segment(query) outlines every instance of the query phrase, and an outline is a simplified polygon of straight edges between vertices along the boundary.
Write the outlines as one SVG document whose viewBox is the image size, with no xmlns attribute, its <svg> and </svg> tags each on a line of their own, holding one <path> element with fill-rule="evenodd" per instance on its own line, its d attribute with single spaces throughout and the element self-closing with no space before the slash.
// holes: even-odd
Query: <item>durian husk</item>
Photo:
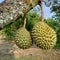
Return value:
<svg viewBox="0 0 60 60">
<path fill-rule="evenodd" d="M 36 23 L 33 27 L 32 32 L 31 30 L 31 35 L 33 40 L 38 47 L 44 49 L 50 49 L 54 47 L 56 43 L 57 39 L 57 36 L 55 31 L 45 23 L 43 22 L 40 22 Z"/>
<path fill-rule="evenodd" d="M 27 30 L 28 29 L 23 28 L 25 27 L 20 27 L 22 28 L 18 29 L 15 35 L 15 41 L 16 45 L 20 48 L 25 49 L 29 48 L 32 44 L 32 42 L 30 34 Z"/>
</svg>

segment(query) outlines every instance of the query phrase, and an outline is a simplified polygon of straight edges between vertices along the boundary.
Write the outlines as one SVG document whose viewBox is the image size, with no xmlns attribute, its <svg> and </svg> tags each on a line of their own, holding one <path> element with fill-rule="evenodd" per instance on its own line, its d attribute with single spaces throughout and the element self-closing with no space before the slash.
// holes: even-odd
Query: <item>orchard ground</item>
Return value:
<svg viewBox="0 0 60 60">
<path fill-rule="evenodd" d="M 13 42 L 15 41 L 12 41 L 0 40 L 0 60 L 60 60 L 60 50 L 58 49 L 47 50 L 43 50 L 39 48 L 35 47 L 32 46 L 32 47 L 28 49 L 24 49 L 24 50 L 17 47 L 15 43 Z"/>
</svg>

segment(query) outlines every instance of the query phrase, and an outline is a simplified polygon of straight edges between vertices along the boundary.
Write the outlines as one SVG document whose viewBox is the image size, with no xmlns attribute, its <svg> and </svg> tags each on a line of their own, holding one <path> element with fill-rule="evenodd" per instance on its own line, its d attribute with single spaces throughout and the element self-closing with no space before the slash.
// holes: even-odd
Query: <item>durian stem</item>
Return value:
<svg viewBox="0 0 60 60">
<path fill-rule="evenodd" d="M 42 22 L 44 22 L 44 8 L 43 10 L 42 1 L 40 4 L 41 12 Z"/>
<path fill-rule="evenodd" d="M 24 29 L 26 26 L 26 13 L 24 16 Z"/>
</svg>

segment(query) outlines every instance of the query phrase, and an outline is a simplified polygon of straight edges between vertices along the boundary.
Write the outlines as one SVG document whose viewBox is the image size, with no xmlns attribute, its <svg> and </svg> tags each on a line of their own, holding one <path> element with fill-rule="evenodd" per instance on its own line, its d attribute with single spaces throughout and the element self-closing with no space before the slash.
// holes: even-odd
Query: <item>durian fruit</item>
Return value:
<svg viewBox="0 0 60 60">
<path fill-rule="evenodd" d="M 33 40 L 38 47 L 44 49 L 49 49 L 53 48 L 56 43 L 57 39 L 56 32 L 50 27 L 45 23 L 43 22 L 39 22 L 34 25 L 31 33 L 32 37 Z"/>
<path fill-rule="evenodd" d="M 20 48 L 25 49 L 29 48 L 32 44 L 32 39 L 31 41 L 30 33 L 23 27 L 19 29 L 18 30 L 15 35 L 15 41 L 16 45 Z"/>
</svg>

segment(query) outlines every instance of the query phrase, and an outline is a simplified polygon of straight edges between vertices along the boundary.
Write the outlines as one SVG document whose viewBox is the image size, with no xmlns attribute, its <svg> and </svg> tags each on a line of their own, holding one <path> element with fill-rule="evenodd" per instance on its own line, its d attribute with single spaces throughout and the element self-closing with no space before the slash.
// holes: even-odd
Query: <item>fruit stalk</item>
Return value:
<svg viewBox="0 0 60 60">
<path fill-rule="evenodd" d="M 26 13 L 24 16 L 24 29 L 26 26 Z"/>
<path fill-rule="evenodd" d="M 43 10 L 42 1 L 40 4 L 41 12 L 42 22 L 44 22 L 44 8 Z"/>
</svg>

